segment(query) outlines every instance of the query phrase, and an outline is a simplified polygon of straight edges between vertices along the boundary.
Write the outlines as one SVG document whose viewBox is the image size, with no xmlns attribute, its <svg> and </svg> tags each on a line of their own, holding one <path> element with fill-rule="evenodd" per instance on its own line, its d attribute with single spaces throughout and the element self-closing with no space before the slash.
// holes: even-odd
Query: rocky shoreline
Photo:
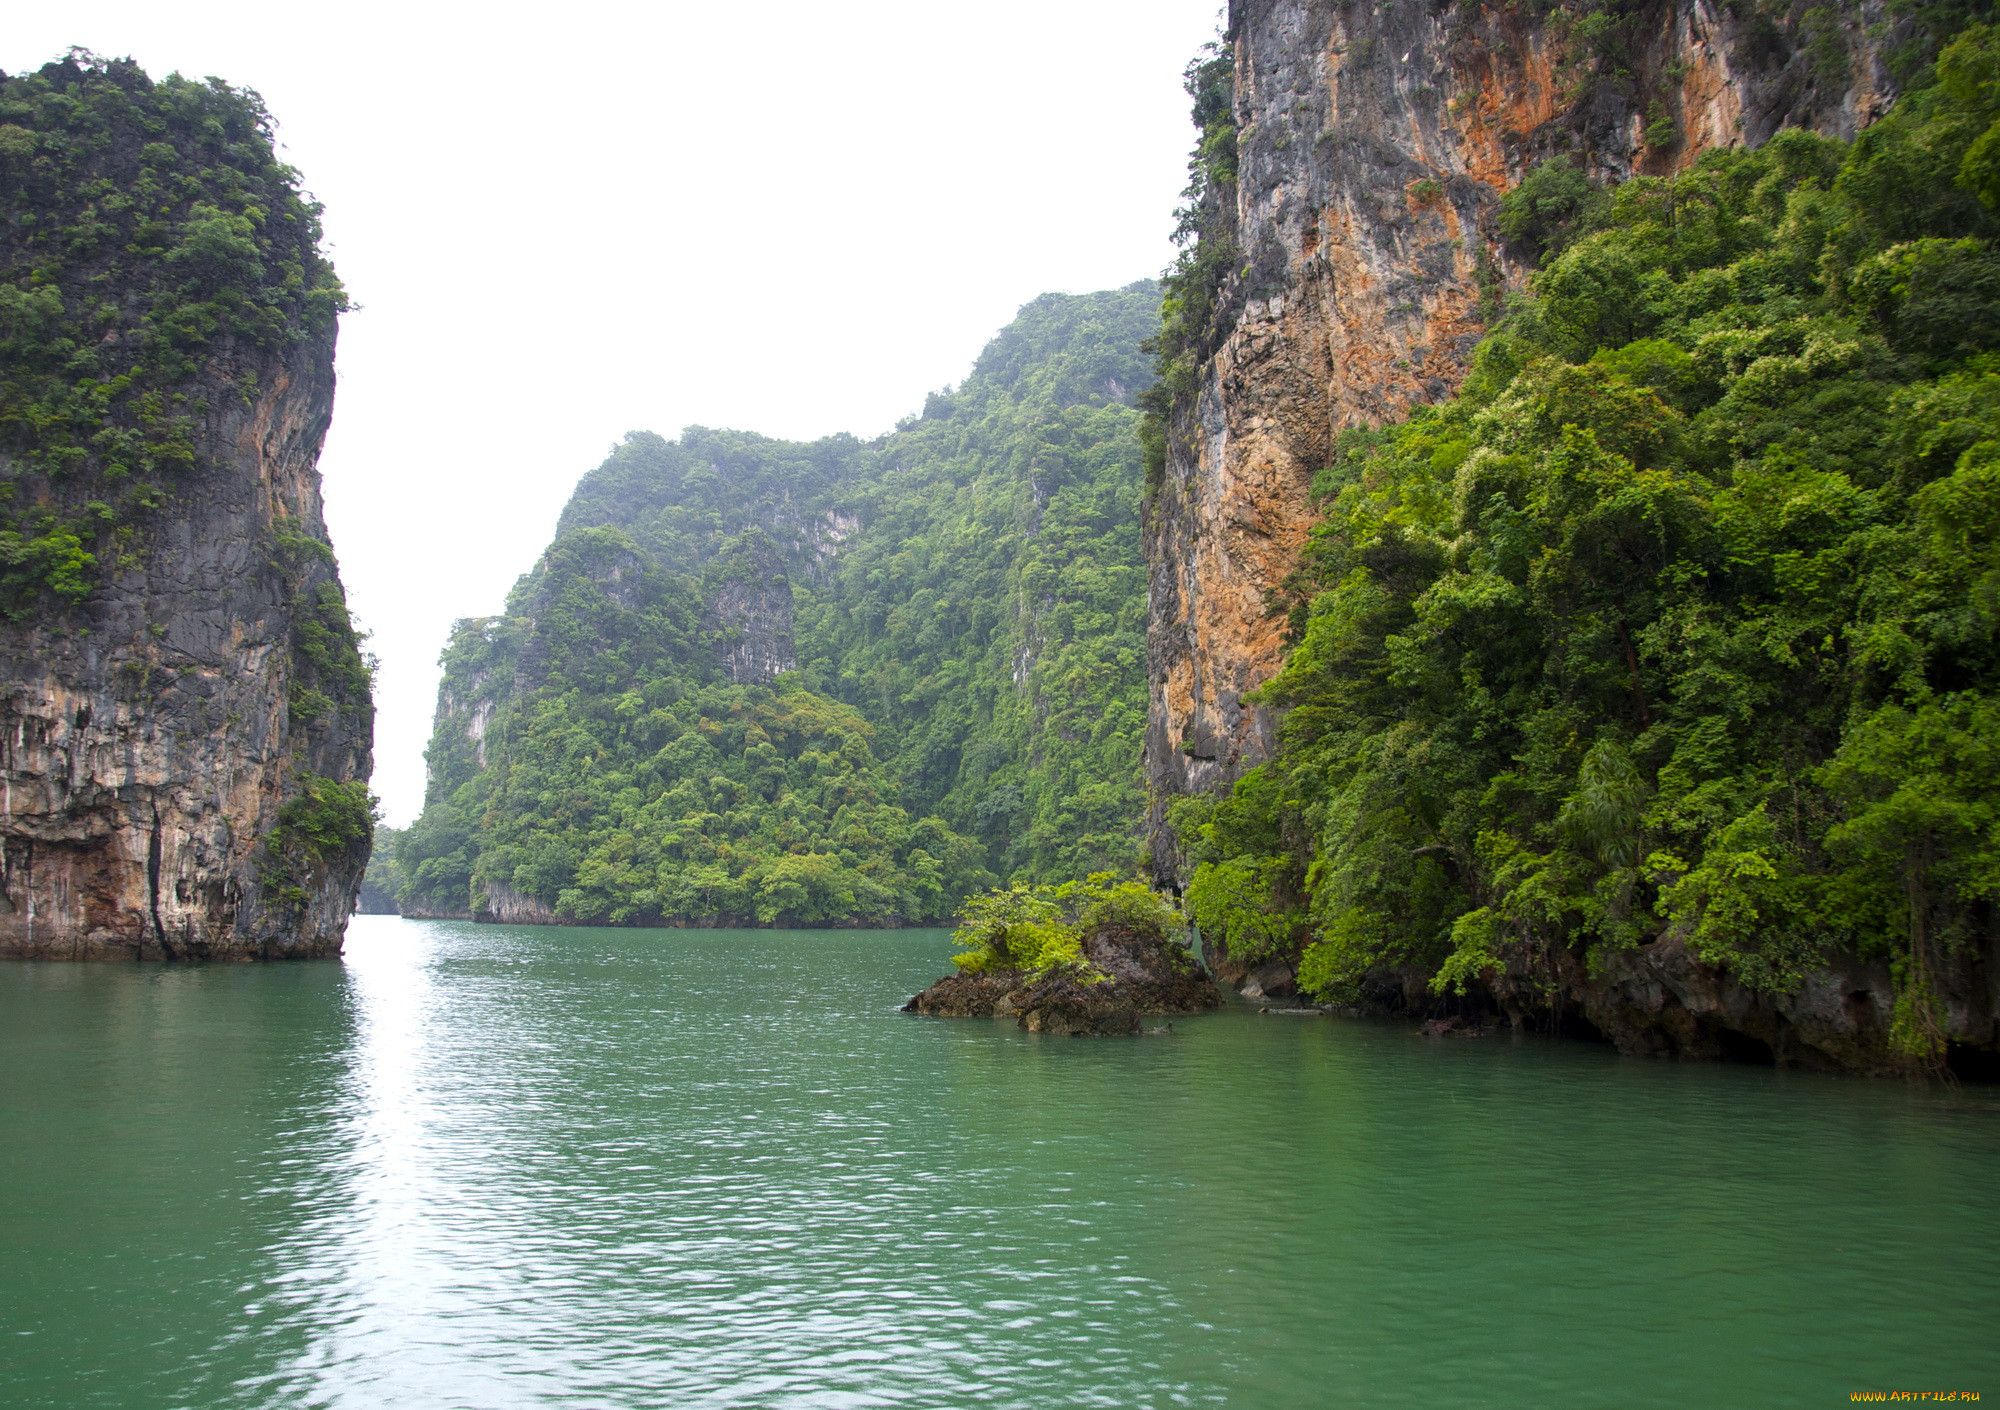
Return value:
<svg viewBox="0 0 2000 1410">
<path fill-rule="evenodd" d="M 1609 1044 L 1625 1055 L 1704 1061 L 1726 1061 L 1863 1076 L 1906 1076 L 1915 1069 L 1892 1043 L 1894 991 L 1888 963 L 1837 952 L 1792 992 L 1758 992 L 1697 957 L 1681 935 L 1671 934 L 1613 957 L 1594 973 L 1579 953 L 1539 967 L 1511 953 L 1504 968 L 1469 985 L 1463 995 L 1433 993 L 1430 970 L 1418 965 L 1378 966 L 1364 975 L 1353 1003 L 1318 1006 L 1331 1013 L 1418 1022 L 1428 1036 L 1470 1036 L 1483 1031 L 1537 1032 Z M 2000 1081 L 2000 943 L 1989 938 L 1940 964 L 1934 975 L 1945 1027 L 1944 1069 L 1959 1080 Z M 1213 942 L 1203 942 L 1203 959 L 1216 980 L 1247 999 L 1299 1003 L 1295 955 L 1246 962 Z"/>
</svg>

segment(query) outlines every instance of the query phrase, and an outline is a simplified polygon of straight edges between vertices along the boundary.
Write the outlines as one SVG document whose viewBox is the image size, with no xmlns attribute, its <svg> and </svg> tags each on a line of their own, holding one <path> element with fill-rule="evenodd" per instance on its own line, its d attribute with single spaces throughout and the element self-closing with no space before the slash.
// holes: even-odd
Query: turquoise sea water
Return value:
<svg viewBox="0 0 2000 1410">
<path fill-rule="evenodd" d="M 1542 1040 L 1425 1041 L 1402 1026 L 1225 1010 L 1137 1040 L 1042 1039 L 1001 1023 L 914 1018 L 896 1006 L 946 966 L 943 932 L 731 932 L 516 929 L 368 917 L 355 922 L 345 961 L 276 966 L 0 965 L 0 1403 L 10 1407 L 1315 1406 L 1779 1407 L 1845 1404 L 1854 1390 L 2000 1388 L 2000 1093 L 1628 1059 L 1598 1046 Z"/>
</svg>

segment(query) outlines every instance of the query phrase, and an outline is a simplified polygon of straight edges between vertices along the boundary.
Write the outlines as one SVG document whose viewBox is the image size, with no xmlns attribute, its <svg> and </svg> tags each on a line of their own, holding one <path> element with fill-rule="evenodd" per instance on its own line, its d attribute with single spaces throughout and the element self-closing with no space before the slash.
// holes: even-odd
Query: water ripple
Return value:
<svg viewBox="0 0 2000 1410">
<path fill-rule="evenodd" d="M 912 1019 L 894 1005 L 942 967 L 941 934 L 513 930 L 364 918 L 343 964 L 197 969 L 20 965 L 0 972 L 6 1147 L 3 1390 L 20 1406 L 559 1407 L 1818 1405 L 1854 1389 L 1983 1385 L 1994 1369 L 2000 1238 L 1987 1190 L 2000 1148 L 2000 1102 L 1878 1083 L 1622 1060 L 1602 1048 L 1545 1042 L 1430 1043 L 1393 1026 L 1269 1019 L 1238 1007 L 1137 1043 L 1042 1039 L 1004 1025 Z"/>
</svg>

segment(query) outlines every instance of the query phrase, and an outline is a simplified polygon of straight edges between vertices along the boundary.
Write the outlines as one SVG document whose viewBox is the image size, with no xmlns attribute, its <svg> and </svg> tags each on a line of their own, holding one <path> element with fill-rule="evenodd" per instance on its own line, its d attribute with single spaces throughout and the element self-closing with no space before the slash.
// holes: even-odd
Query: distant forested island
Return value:
<svg viewBox="0 0 2000 1410">
<path fill-rule="evenodd" d="M 991 342 L 960 387 L 934 395 L 894 432 L 866 443 L 848 435 L 805 444 L 693 427 L 676 440 L 635 432 L 578 486 L 548 550 L 514 590 L 502 616 L 460 622 L 447 649 L 423 815 L 377 855 L 373 896 L 395 895 L 405 913 L 636 924 L 874 925 L 947 919 L 967 894 L 1005 876 L 1043 882 L 1108 869 L 1130 874 L 1139 859 L 1139 743 L 1145 720 L 1144 572 L 1138 533 L 1143 475 L 1135 399 L 1152 377 L 1144 342 L 1158 330 L 1159 287 L 1144 281 L 1117 291 L 1035 299 Z"/>
</svg>

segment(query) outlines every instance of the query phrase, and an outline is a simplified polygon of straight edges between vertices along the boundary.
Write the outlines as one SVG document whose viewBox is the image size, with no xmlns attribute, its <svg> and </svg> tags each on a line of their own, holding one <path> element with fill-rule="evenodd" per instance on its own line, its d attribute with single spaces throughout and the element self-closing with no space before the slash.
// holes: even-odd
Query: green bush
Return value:
<svg viewBox="0 0 2000 1410">
<path fill-rule="evenodd" d="M 1537 264 L 1551 258 L 1600 223 L 1611 201 L 1608 195 L 1568 158 L 1554 158 L 1535 165 L 1518 185 L 1501 197 L 1499 225 L 1504 238 Z"/>
<path fill-rule="evenodd" d="M 292 779 L 292 797 L 280 807 L 277 825 L 266 838 L 262 880 L 266 895 L 286 903 L 303 904 L 308 898 L 308 884 L 319 876 L 328 862 L 362 848 L 369 842 L 376 820 L 376 804 L 364 781 L 343 782 L 303 772 Z"/>
<path fill-rule="evenodd" d="M 1259 857 L 1246 855 L 1205 863 L 1197 868 L 1186 892 L 1187 911 L 1203 934 L 1223 943 L 1231 955 L 1248 960 L 1267 958 L 1289 949 L 1300 927 L 1297 909 L 1286 905 L 1281 894 L 1293 861 L 1288 856 Z"/>
<path fill-rule="evenodd" d="M 1015 886 L 993 890 L 966 901 L 953 940 L 960 950 L 954 961 L 967 974 L 1016 969 L 1032 979 L 1060 971 L 1093 983 L 1107 978 L 1083 957 L 1083 937 L 1100 929 L 1128 930 L 1161 938 L 1184 920 L 1172 902 L 1141 882 L 1098 872 L 1088 877 L 1055 885 Z"/>
<path fill-rule="evenodd" d="M 1063 906 L 1054 898 L 1053 888 L 1016 886 L 968 899 L 952 938 L 960 952 L 954 962 L 961 971 L 974 974 L 1011 969 L 1033 979 L 1054 971 L 1097 975 L 1082 957 L 1081 928 L 1069 919 Z"/>
</svg>

